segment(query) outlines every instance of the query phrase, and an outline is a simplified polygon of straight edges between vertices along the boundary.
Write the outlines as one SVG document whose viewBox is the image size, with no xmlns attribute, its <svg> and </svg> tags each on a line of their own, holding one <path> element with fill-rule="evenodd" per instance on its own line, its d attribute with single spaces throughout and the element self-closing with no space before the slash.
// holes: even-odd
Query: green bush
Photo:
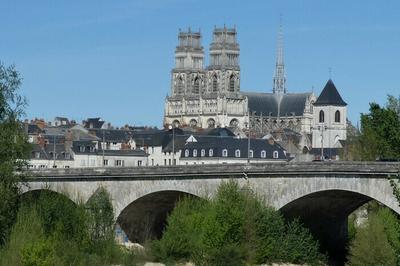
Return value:
<svg viewBox="0 0 400 266">
<path fill-rule="evenodd" d="M 282 216 L 276 211 L 265 206 L 264 202 L 260 199 L 247 187 L 241 188 L 237 182 L 229 181 L 220 186 L 214 199 L 209 201 L 200 200 L 193 198 L 186 198 L 180 201 L 167 220 L 167 226 L 161 239 L 153 241 L 150 249 L 157 260 L 167 263 L 173 263 L 187 261 L 191 261 L 198 265 L 240 265 L 279 262 L 286 262 L 316 264 L 320 264 L 326 261 L 326 257 L 318 252 L 318 244 L 307 230 L 302 227 L 297 220 L 286 225 Z"/>
<path fill-rule="evenodd" d="M 2 250 L 0 248 L 0 265 L 83 265 L 106 265 L 117 264 L 134 265 L 136 258 L 134 253 L 126 250 L 115 243 L 113 231 L 114 225 L 113 221 L 114 217 L 109 195 L 103 188 L 86 204 L 76 204 L 63 195 L 48 191 L 43 191 L 39 194 L 34 194 L 24 197 L 18 213 L 17 220 L 12 229 L 9 240 Z"/>
<path fill-rule="evenodd" d="M 359 228 L 351 245 L 348 258 L 348 265 L 354 266 L 383 265 L 396 265 L 396 259 L 395 252 L 389 242 L 386 234 L 384 225 L 380 217 L 376 214 L 372 214 L 369 218 L 366 226 Z"/>
</svg>

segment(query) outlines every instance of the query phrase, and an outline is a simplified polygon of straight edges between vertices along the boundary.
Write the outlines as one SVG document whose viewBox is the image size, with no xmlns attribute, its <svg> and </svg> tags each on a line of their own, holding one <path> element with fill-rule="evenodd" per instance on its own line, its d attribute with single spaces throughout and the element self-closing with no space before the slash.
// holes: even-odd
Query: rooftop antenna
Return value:
<svg viewBox="0 0 400 266">
<path fill-rule="evenodd" d="M 331 81 L 332 77 L 332 69 L 333 68 L 329 67 L 329 78 Z"/>
</svg>

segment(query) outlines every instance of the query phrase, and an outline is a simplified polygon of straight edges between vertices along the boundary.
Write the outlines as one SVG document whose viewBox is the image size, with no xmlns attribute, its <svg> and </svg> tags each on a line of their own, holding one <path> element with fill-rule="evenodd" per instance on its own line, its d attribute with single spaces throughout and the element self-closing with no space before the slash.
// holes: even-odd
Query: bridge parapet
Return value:
<svg viewBox="0 0 400 266">
<path fill-rule="evenodd" d="M 296 177 L 294 176 L 305 177 L 319 176 L 332 177 L 339 176 L 343 177 L 356 175 L 363 178 L 373 177 L 385 178 L 389 176 L 398 174 L 400 171 L 400 162 L 313 162 L 311 163 L 288 163 L 248 164 L 230 164 L 208 165 L 172 166 L 141 167 L 101 168 L 82 168 L 33 170 L 27 171 L 28 176 L 28 180 L 46 180 L 50 181 L 69 180 L 112 180 L 140 179 L 144 178 L 149 179 L 180 179 L 225 178 L 242 176 L 246 178 L 251 177 L 280 177 L 285 176 Z"/>
</svg>

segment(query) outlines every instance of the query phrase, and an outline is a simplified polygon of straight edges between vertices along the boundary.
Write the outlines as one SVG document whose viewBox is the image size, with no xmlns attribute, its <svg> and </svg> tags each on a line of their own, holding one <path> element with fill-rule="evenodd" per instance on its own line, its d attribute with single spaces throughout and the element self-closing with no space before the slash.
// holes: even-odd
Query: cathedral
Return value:
<svg viewBox="0 0 400 266">
<path fill-rule="evenodd" d="M 256 132 L 259 137 L 278 130 L 289 130 L 303 136 L 301 145 L 311 148 L 341 148 L 340 140 L 346 140 L 347 114 L 347 105 L 342 99 L 333 82 L 329 80 L 319 96 L 315 96 L 313 92 L 291 93 L 287 91 L 284 61 L 283 38 L 282 27 L 280 27 L 277 44 L 276 66 L 272 84 L 272 92 L 241 92 L 240 87 L 240 71 L 239 58 L 240 50 L 237 38 L 236 28 L 214 28 L 211 44 L 209 50 L 209 66 L 204 67 L 204 48 L 201 42 L 201 32 L 180 31 L 178 37 L 179 42 L 175 52 L 175 65 L 171 73 L 171 91 L 165 102 L 164 125 L 169 126 L 199 128 L 229 127 L 251 132 Z"/>
</svg>

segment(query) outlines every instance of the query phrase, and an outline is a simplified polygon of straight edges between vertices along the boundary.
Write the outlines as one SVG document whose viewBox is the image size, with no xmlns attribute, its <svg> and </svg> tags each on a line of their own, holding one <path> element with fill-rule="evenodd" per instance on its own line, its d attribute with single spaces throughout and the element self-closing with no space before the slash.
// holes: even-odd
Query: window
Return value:
<svg viewBox="0 0 400 266">
<path fill-rule="evenodd" d="M 35 158 L 38 159 L 40 158 L 40 152 L 35 152 Z"/>
<path fill-rule="evenodd" d="M 70 153 L 65 153 L 64 156 L 65 159 L 70 159 L 71 158 Z"/>
<path fill-rule="evenodd" d="M 222 152 L 222 157 L 227 157 L 228 156 L 228 152 L 227 149 L 223 149 Z"/>
<path fill-rule="evenodd" d="M 169 161 L 169 167 L 171 164 L 171 159 L 167 160 Z"/>
<path fill-rule="evenodd" d="M 71 167 L 67 165 L 65 165 L 65 166 L 63 167 L 67 169 Z"/>
<path fill-rule="evenodd" d="M 215 76 L 214 74 L 212 82 L 212 86 L 213 92 L 217 92 L 218 88 L 218 82 L 216 74 Z"/>
<path fill-rule="evenodd" d="M 340 120 L 340 112 L 338 109 L 335 113 L 335 122 L 338 122 L 339 124 Z"/>
<path fill-rule="evenodd" d="M 212 157 L 213 155 L 213 149 L 209 149 L 209 157 Z"/>
<path fill-rule="evenodd" d="M 321 110 L 319 113 L 319 122 L 322 123 L 324 122 L 324 111 Z"/>
<path fill-rule="evenodd" d="M 240 150 L 238 149 L 236 150 L 235 151 L 235 157 L 240 157 Z"/>
<path fill-rule="evenodd" d="M 103 166 L 108 166 L 108 159 L 104 159 L 103 162 Z"/>
<path fill-rule="evenodd" d="M 176 159 L 173 159 L 173 165 L 176 165 Z"/>
<path fill-rule="evenodd" d="M 197 76 L 194 81 L 193 88 L 193 94 L 199 94 L 200 82 L 199 78 Z"/>
<path fill-rule="evenodd" d="M 197 150 L 195 148 L 193 151 L 193 157 L 197 157 Z"/>
<path fill-rule="evenodd" d="M 185 151 L 185 157 L 189 157 L 189 150 L 187 148 Z"/>
<path fill-rule="evenodd" d="M 137 161 L 137 166 L 142 166 L 142 161 L 140 160 Z"/>
<path fill-rule="evenodd" d="M 204 157 L 205 155 L 205 149 L 201 149 L 201 157 Z"/>
<path fill-rule="evenodd" d="M 96 166 L 96 163 L 95 159 L 91 159 L 90 162 L 90 166 Z"/>
<path fill-rule="evenodd" d="M 184 83 L 182 77 L 179 77 L 177 83 L 177 89 L 176 93 L 181 94 L 183 93 L 184 89 Z"/>
<path fill-rule="evenodd" d="M 261 152 L 261 158 L 266 158 L 266 152 L 267 151 L 263 150 Z"/>
<path fill-rule="evenodd" d="M 166 167 L 167 163 L 167 159 L 164 159 L 164 164 Z"/>
<path fill-rule="evenodd" d="M 85 166 L 86 164 L 85 160 L 83 159 L 82 158 L 80 165 L 81 166 Z"/>
<path fill-rule="evenodd" d="M 115 166 L 121 167 L 124 166 L 124 160 L 116 160 L 115 162 Z"/>
<path fill-rule="evenodd" d="M 230 77 L 229 84 L 229 90 L 230 92 L 234 92 L 235 90 L 235 79 L 233 75 Z"/>
<path fill-rule="evenodd" d="M 85 152 L 85 147 L 83 146 L 79 146 L 79 151 L 81 152 Z"/>
<path fill-rule="evenodd" d="M 278 151 L 274 151 L 273 153 L 273 157 L 274 159 L 278 159 L 279 158 L 279 154 Z"/>
<path fill-rule="evenodd" d="M 254 157 L 253 152 L 253 150 L 249 150 L 249 158 L 253 158 Z"/>
</svg>

